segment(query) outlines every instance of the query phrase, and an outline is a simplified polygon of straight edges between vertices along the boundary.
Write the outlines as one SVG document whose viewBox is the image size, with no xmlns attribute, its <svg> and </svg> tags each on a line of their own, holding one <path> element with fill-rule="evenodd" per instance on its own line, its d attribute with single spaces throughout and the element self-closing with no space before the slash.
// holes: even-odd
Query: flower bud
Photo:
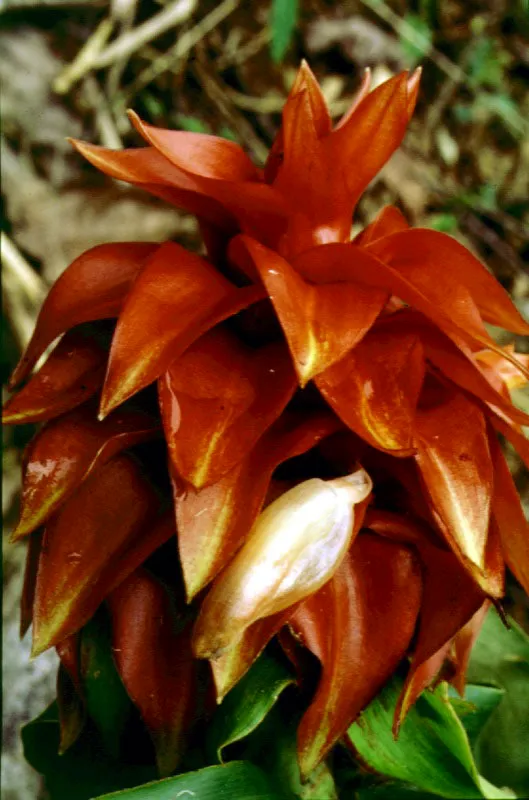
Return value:
<svg viewBox="0 0 529 800">
<path fill-rule="evenodd" d="M 361 469 L 349 476 L 329 481 L 316 478 L 297 485 L 269 505 L 256 520 L 244 545 L 213 586 L 205 600 L 194 631 L 194 651 L 199 658 L 215 658 L 235 643 L 249 626 L 256 621 L 281 611 L 314 593 L 331 578 L 350 545 L 354 529 L 354 507 L 370 494 L 372 483 L 367 473 Z"/>
</svg>

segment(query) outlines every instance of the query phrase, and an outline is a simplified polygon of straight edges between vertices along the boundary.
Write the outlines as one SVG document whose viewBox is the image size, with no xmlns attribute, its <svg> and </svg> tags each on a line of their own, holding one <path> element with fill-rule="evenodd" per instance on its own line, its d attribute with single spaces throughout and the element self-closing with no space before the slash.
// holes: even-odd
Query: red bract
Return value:
<svg viewBox="0 0 529 800">
<path fill-rule="evenodd" d="M 399 210 L 388 207 L 352 241 L 349 234 L 358 197 L 401 142 L 416 101 L 420 75 L 403 73 L 370 92 L 367 79 L 352 109 L 334 129 L 320 87 L 304 64 L 286 101 L 282 123 L 263 171 L 253 165 L 241 146 L 212 136 L 159 129 L 130 116 L 148 147 L 116 152 L 78 142 L 76 149 L 107 174 L 139 186 L 198 216 L 209 257 L 191 254 L 175 243 L 103 245 L 80 256 L 62 275 L 46 299 L 29 346 L 13 376 L 13 386 L 25 380 L 46 348 L 64 334 L 44 365 L 6 406 L 6 422 L 45 421 L 27 451 L 20 536 L 33 531 L 23 598 L 23 628 L 33 619 L 35 653 L 75 635 L 107 597 L 112 615 L 117 668 L 154 741 L 162 773 L 175 769 L 194 710 L 189 704 L 197 668 L 190 655 L 209 658 L 219 701 L 236 683 L 285 624 L 321 662 L 320 680 L 297 733 L 302 772 L 313 770 L 406 656 L 412 660 L 395 719 L 395 731 L 422 690 L 438 678 L 448 657 L 460 691 L 469 654 L 486 605 L 503 595 L 505 563 L 529 590 L 529 530 L 495 432 L 505 434 L 529 462 L 529 447 L 521 429 L 529 417 L 512 404 L 507 387 L 529 376 L 527 360 L 495 344 L 484 322 L 526 335 L 529 327 L 487 269 L 459 243 L 442 233 L 410 228 Z M 140 566 L 176 532 L 182 579 L 175 565 L 169 579 L 154 556 L 147 572 Z M 195 632 L 177 622 L 185 594 Z M 64 725 L 65 742 L 73 739 L 76 721 Z M 103 342 L 112 328 L 110 348 Z"/>
<path fill-rule="evenodd" d="M 189 625 L 179 618 L 168 591 L 145 570 L 137 570 L 124 581 L 109 595 L 108 602 L 113 627 L 113 650 L 117 668 L 128 693 L 138 708 L 153 740 L 160 773 L 166 775 L 174 771 L 185 749 L 185 732 L 194 716 L 197 690 L 196 667 L 191 651 Z"/>
</svg>

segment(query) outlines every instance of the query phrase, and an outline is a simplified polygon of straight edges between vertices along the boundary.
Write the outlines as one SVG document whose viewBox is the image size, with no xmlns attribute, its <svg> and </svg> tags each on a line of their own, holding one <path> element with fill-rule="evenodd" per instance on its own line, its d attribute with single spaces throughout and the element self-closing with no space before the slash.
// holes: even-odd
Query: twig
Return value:
<svg viewBox="0 0 529 800">
<path fill-rule="evenodd" d="M 117 20 L 119 28 L 120 34 L 125 34 L 131 31 L 133 27 L 137 8 L 138 0 L 112 0 L 111 5 L 111 9 L 112 17 Z M 105 86 L 107 97 L 113 97 L 118 90 L 122 75 L 127 63 L 127 59 L 120 59 L 113 64 L 108 73 Z"/>
<path fill-rule="evenodd" d="M 105 18 L 99 25 L 75 58 L 73 62 L 65 67 L 54 80 L 52 86 L 55 92 L 59 94 L 66 94 L 74 84 L 78 82 L 83 76 L 93 68 L 94 60 L 103 48 L 110 37 L 114 27 L 113 21 L 109 18 Z"/>
<path fill-rule="evenodd" d="M 250 96 L 229 88 L 226 92 L 236 106 L 246 110 L 261 114 L 274 113 L 278 113 L 282 111 L 285 103 L 285 97 L 277 95 L 271 94 L 260 97 Z"/>
<path fill-rule="evenodd" d="M 6 308 L 13 331 L 21 348 L 26 346 L 31 336 L 37 311 L 46 293 L 45 283 L 24 258 L 14 243 L 3 231 L 0 236 L 0 252 L 3 269 L 3 279 L 4 283 L 3 302 Z"/>
<path fill-rule="evenodd" d="M 119 60 L 127 58 L 147 43 L 153 40 L 170 29 L 184 22 L 195 10 L 198 0 L 175 0 L 170 5 L 131 31 L 122 35 L 112 43 L 93 60 L 92 68 L 97 69 L 107 67 Z"/>
<path fill-rule="evenodd" d="M 521 262 L 514 248 L 505 241 L 491 228 L 487 225 L 474 213 L 470 212 L 464 215 L 462 220 L 463 224 L 473 235 L 477 236 L 499 256 L 504 264 L 509 266 L 509 271 L 513 274 L 517 274 L 521 269 Z"/>
<path fill-rule="evenodd" d="M 180 69 L 180 62 L 190 51 L 200 41 L 224 19 L 236 9 L 239 4 L 240 0 L 225 0 L 211 12 L 203 18 L 192 28 L 181 35 L 175 45 L 167 51 L 153 60 L 151 64 L 144 70 L 140 74 L 127 90 L 127 97 L 131 98 L 160 75 L 167 71 L 178 73 Z"/>
<path fill-rule="evenodd" d="M 447 75 L 457 83 L 468 82 L 468 77 L 461 68 L 442 53 L 432 46 L 429 40 L 425 35 L 418 31 L 404 19 L 399 16 L 382 0 L 361 0 L 361 2 L 389 24 L 397 34 L 420 49 Z"/>
<path fill-rule="evenodd" d="M 201 84 L 204 91 L 215 104 L 230 126 L 237 130 L 241 140 L 245 142 L 253 153 L 258 162 L 265 163 L 268 153 L 268 147 L 259 137 L 252 126 L 244 116 L 233 107 L 226 87 L 209 73 L 203 65 L 197 60 L 192 63 L 192 69 Z"/>
<path fill-rule="evenodd" d="M 405 20 L 400 17 L 382 0 L 361 0 L 362 3 L 390 25 L 397 34 L 422 50 L 428 58 L 456 84 L 463 84 L 475 93 L 478 91 L 487 93 L 483 86 L 475 80 L 440 51 L 433 47 L 425 35 L 418 31 Z M 515 129 L 520 135 L 527 131 L 526 120 L 519 114 L 515 114 L 514 109 L 512 115 Z"/>
<path fill-rule="evenodd" d="M 435 100 L 428 109 L 426 113 L 424 129 L 425 139 L 433 141 L 432 134 L 440 122 L 445 109 L 449 103 L 457 87 L 458 83 L 449 77 L 443 84 Z"/>
<path fill-rule="evenodd" d="M 0 233 L 0 252 L 3 266 L 7 273 L 14 276 L 20 292 L 24 294 L 28 301 L 37 307 L 41 302 L 47 291 L 46 286 L 43 280 L 30 265 L 22 255 L 13 241 L 3 232 Z"/>
<path fill-rule="evenodd" d="M 271 32 L 267 25 L 257 35 L 253 37 L 244 45 L 240 47 L 234 52 L 227 52 L 220 55 L 215 63 L 219 72 L 230 66 L 238 66 L 244 63 L 250 58 L 255 55 L 270 41 L 271 36 Z"/>
<path fill-rule="evenodd" d="M 116 128 L 107 100 L 96 79 L 93 75 L 87 75 L 84 79 L 84 88 L 87 101 L 95 113 L 95 120 L 98 131 L 101 144 L 112 149 L 121 149 L 123 145 L 119 134 Z"/>
</svg>

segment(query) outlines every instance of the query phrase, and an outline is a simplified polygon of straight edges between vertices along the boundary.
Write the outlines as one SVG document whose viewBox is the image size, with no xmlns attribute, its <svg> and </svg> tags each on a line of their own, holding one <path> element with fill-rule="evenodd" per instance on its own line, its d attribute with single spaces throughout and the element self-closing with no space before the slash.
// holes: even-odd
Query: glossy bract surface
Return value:
<svg viewBox="0 0 529 800">
<path fill-rule="evenodd" d="M 186 733 L 234 686 L 275 635 L 290 658 L 297 647 L 311 651 L 320 667 L 319 679 L 298 726 L 298 756 L 303 775 L 315 768 L 406 658 L 411 661 L 394 718 L 395 733 L 420 693 L 450 664 L 454 684 L 462 690 L 469 653 L 489 602 L 503 596 L 506 564 L 525 589 L 529 590 L 529 531 L 497 434 L 506 436 L 529 464 L 529 447 L 522 431 L 529 417 L 511 403 L 509 388 L 529 377 L 528 359 L 496 344 L 485 323 L 529 335 L 529 326 L 489 271 L 458 242 L 443 233 L 411 228 L 397 208 L 387 207 L 354 239 L 350 238 L 354 211 L 360 195 L 402 141 L 417 98 L 420 73 L 402 73 L 371 91 L 366 79 L 351 110 L 334 127 L 316 79 L 304 63 L 285 104 L 281 126 L 263 169 L 253 164 L 240 145 L 209 135 L 161 129 L 130 116 L 147 146 L 120 152 L 73 141 L 79 153 L 108 175 L 133 184 L 198 217 L 206 255 L 192 254 L 174 242 L 104 244 L 78 256 L 49 291 L 28 347 L 12 377 L 12 388 L 23 386 L 6 404 L 6 423 L 44 422 L 25 455 L 22 515 L 15 537 L 31 536 L 22 606 L 24 629 L 32 622 L 35 654 L 56 645 L 62 658 L 62 684 L 78 695 L 79 705 L 62 700 L 62 742 L 70 743 L 85 718 L 70 711 L 86 702 L 73 655 L 79 633 L 103 602 L 108 609 L 117 671 L 153 742 L 160 773 L 169 774 L 181 761 Z M 210 659 L 212 677 L 200 705 L 188 703 L 203 665 L 199 659 Z M 43 352 L 62 335 L 38 373 L 30 374 Z M 303 659 L 293 659 L 301 686 Z"/>
</svg>

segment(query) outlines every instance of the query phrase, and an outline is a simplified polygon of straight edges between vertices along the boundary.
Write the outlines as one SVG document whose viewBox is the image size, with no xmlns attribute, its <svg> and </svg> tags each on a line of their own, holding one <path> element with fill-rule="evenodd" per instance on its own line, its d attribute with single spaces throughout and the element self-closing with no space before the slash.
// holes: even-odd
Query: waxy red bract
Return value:
<svg viewBox="0 0 529 800">
<path fill-rule="evenodd" d="M 104 244 L 79 256 L 50 290 L 29 345 L 13 375 L 11 386 L 30 380 L 6 405 L 6 422 L 46 422 L 27 450 L 22 515 L 17 535 L 31 533 L 22 603 L 22 631 L 33 622 L 34 654 L 57 644 L 62 651 L 62 746 L 72 743 L 82 723 L 82 708 L 70 703 L 76 635 L 106 598 L 112 614 L 116 666 L 152 737 L 161 773 L 173 771 L 183 751 L 183 737 L 196 710 L 192 622 L 235 562 L 242 569 L 244 544 L 261 511 L 281 493 L 315 477 L 330 480 L 364 469 L 373 482 L 373 494 L 358 505 L 350 546 L 313 594 L 252 623 L 225 652 L 214 651 L 215 630 L 195 628 L 195 650 L 209 655 L 218 701 L 237 683 L 268 643 L 286 624 L 319 661 L 322 673 L 297 731 L 299 760 L 306 775 L 318 764 L 403 660 L 410 659 L 407 678 L 395 715 L 395 732 L 422 690 L 441 677 L 448 658 L 453 683 L 462 691 L 469 653 L 489 602 L 503 595 L 505 563 L 529 591 L 529 529 L 496 435 L 505 434 L 529 465 L 529 445 L 522 429 L 529 417 L 511 403 L 509 388 L 529 377 L 529 361 L 493 341 L 485 322 L 524 335 L 529 328 L 503 288 L 471 253 L 445 233 L 410 228 L 401 212 L 389 205 L 351 241 L 352 214 L 362 192 L 400 144 L 416 102 L 420 73 L 402 73 L 372 90 L 367 72 L 352 108 L 334 128 L 316 77 L 303 63 L 285 104 L 282 122 L 263 170 L 253 164 L 241 146 L 212 136 L 156 128 L 131 113 L 131 120 L 149 146 L 118 152 L 76 141 L 75 148 L 105 174 L 138 186 L 197 216 L 208 252 L 205 259 L 172 242 Z M 181 576 L 174 556 L 170 582 L 154 552 L 177 534 Z M 35 375 L 29 376 L 43 352 L 60 336 L 64 336 Z M 102 341 L 114 329 L 109 348 Z"/>
<path fill-rule="evenodd" d="M 123 581 L 107 598 L 112 622 L 112 645 L 117 669 L 129 695 L 137 707 L 153 739 L 159 771 L 162 776 L 171 774 L 177 766 L 185 750 L 187 729 L 196 711 L 197 691 L 197 666 L 191 651 L 189 626 L 183 616 L 179 616 L 167 589 L 146 570 L 139 569 Z"/>
</svg>

